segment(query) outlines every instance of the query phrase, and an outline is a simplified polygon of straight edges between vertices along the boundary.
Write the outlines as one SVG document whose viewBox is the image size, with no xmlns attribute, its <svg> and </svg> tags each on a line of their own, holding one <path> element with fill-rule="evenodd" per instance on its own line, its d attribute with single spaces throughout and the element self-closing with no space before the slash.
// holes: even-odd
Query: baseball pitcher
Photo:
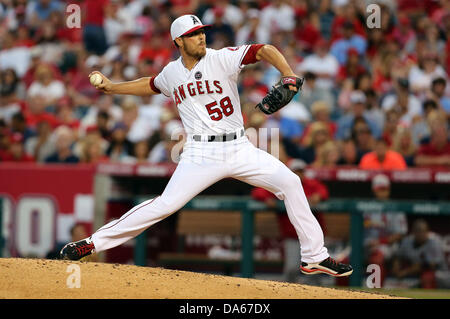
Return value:
<svg viewBox="0 0 450 319">
<path fill-rule="evenodd" d="M 61 251 L 61 258 L 73 260 L 118 246 L 138 235 L 144 230 L 182 208 L 190 200 L 209 186 L 224 178 L 231 177 L 255 186 L 265 188 L 284 201 L 289 219 L 297 233 L 301 248 L 300 271 L 306 274 L 323 273 L 337 277 L 350 275 L 353 271 L 350 265 L 339 263 L 330 257 L 324 245 L 323 232 L 311 211 L 299 177 L 275 157 L 255 147 L 244 134 L 243 120 L 237 85 L 238 75 L 244 66 L 264 60 L 279 70 L 282 76 L 280 80 L 257 106 L 266 114 L 272 114 L 287 104 L 301 88 L 304 81 L 296 76 L 282 54 L 272 45 L 254 44 L 217 50 L 206 48 L 204 29 L 211 26 L 202 24 L 199 18 L 193 15 L 184 15 L 173 21 L 170 32 L 175 45 L 179 49 L 180 57 L 166 65 L 158 75 L 120 83 L 113 83 L 100 72 L 94 72 L 89 76 L 102 77 L 97 81 L 93 82 L 97 89 L 109 94 L 143 95 L 163 94 L 172 98 L 178 109 L 187 137 L 179 163 L 162 194 L 137 205 L 118 219 L 108 223 L 84 240 L 67 244 Z"/>
</svg>

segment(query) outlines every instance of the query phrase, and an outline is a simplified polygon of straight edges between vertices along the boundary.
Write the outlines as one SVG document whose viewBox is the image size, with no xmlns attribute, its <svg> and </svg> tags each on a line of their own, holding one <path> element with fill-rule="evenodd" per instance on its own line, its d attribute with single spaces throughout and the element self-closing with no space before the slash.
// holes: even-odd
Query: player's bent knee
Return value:
<svg viewBox="0 0 450 319">
<path fill-rule="evenodd" d="M 158 203 L 160 210 L 166 212 L 167 216 L 168 216 L 182 208 L 184 205 L 184 203 L 182 203 L 178 200 L 173 200 L 176 198 L 169 198 L 161 196 Z"/>
<path fill-rule="evenodd" d="M 290 172 L 283 177 L 280 187 L 283 193 L 284 193 L 291 190 L 300 190 L 301 188 L 301 181 L 299 177 L 295 173 L 291 172 Z"/>
<path fill-rule="evenodd" d="M 287 181 L 289 185 L 287 186 L 292 187 L 293 187 L 297 189 L 301 187 L 301 181 L 299 176 L 294 173 L 291 173 Z"/>
</svg>

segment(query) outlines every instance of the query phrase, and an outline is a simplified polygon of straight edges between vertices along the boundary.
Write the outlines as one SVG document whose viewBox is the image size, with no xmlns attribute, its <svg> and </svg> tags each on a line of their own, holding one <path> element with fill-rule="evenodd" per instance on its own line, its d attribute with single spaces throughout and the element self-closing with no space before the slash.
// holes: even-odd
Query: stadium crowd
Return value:
<svg viewBox="0 0 450 319">
<path fill-rule="evenodd" d="M 404 169 L 410 166 L 450 167 L 450 148 L 448 124 L 450 117 L 450 86 L 447 81 L 450 70 L 450 0 L 400 0 L 396 1 L 356 0 L 243 0 L 239 1 L 217 0 L 80 0 L 81 27 L 68 28 L 67 21 L 76 22 L 71 10 L 65 10 L 72 1 L 42 0 L 0 0 L 0 161 L 54 163 L 96 163 L 106 161 L 132 163 L 171 162 L 170 151 L 176 142 L 170 138 L 182 126 L 173 101 L 163 96 L 141 97 L 103 95 L 90 84 L 87 74 L 98 69 L 113 81 L 124 81 L 157 74 L 171 60 L 178 57 L 178 52 L 170 37 L 170 23 L 181 14 L 194 13 L 205 23 L 214 25 L 207 33 L 208 46 L 215 49 L 254 43 L 272 44 L 282 52 L 297 74 L 306 80 L 302 90 L 293 101 L 279 112 L 269 117 L 254 108 L 280 76 L 277 70 L 261 62 L 243 68 L 239 80 L 242 108 L 246 127 L 280 129 L 282 145 L 281 157 L 301 159 L 313 167 L 333 167 L 337 165 L 357 165 L 364 169 Z M 379 26 L 368 28 L 367 4 L 376 3 L 380 9 Z"/>
</svg>

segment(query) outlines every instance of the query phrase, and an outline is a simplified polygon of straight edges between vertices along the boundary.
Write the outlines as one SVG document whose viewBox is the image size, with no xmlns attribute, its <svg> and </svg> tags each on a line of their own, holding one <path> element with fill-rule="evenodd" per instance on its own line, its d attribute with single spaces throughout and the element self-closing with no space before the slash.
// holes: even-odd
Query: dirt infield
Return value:
<svg viewBox="0 0 450 319">
<path fill-rule="evenodd" d="M 0 258 L 0 298 L 19 299 L 58 299 L 75 298 L 100 299 L 104 298 L 135 299 L 246 299 L 340 299 L 344 298 L 359 299 L 385 299 L 396 298 L 391 296 L 325 288 L 271 281 L 258 280 L 170 270 L 155 268 L 113 264 L 77 262 L 36 259 Z M 76 276 L 69 265 L 78 265 L 80 272 L 80 288 L 68 288 L 67 282 L 75 285 L 77 281 L 69 281 Z"/>
</svg>

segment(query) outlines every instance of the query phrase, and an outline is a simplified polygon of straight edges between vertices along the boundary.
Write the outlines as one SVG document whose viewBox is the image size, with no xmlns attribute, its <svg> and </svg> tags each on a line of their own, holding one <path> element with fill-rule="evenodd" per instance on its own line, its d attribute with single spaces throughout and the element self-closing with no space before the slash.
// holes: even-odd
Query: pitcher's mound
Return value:
<svg viewBox="0 0 450 319">
<path fill-rule="evenodd" d="M 271 281 L 257 280 L 180 271 L 168 270 L 160 268 L 141 267 L 126 265 L 35 259 L 0 258 L 0 298 L 31 298 L 35 299 L 50 298 L 81 298 L 85 299 L 116 298 L 135 299 L 139 298 L 154 299 L 261 299 L 333 299 L 350 298 L 354 299 L 395 298 L 385 295 L 325 288 Z"/>
</svg>

